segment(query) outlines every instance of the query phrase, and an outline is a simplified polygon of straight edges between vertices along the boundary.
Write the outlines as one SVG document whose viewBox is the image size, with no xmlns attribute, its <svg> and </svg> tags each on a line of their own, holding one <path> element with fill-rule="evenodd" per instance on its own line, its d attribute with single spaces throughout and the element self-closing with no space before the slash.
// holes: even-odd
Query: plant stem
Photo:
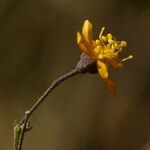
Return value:
<svg viewBox="0 0 150 150">
<path fill-rule="evenodd" d="M 52 83 L 48 88 L 41 96 L 33 105 L 25 114 L 25 115 L 19 123 L 19 125 L 23 125 L 22 127 L 22 131 L 20 137 L 19 145 L 18 146 L 18 150 L 21 150 L 22 148 L 23 141 L 24 137 L 24 134 L 26 130 L 26 125 L 28 121 L 29 118 L 38 107 L 43 102 L 53 89 L 59 85 L 60 83 L 69 78 L 79 73 L 81 73 L 81 69 L 77 68 L 76 68 L 71 71 L 61 76 L 52 82 Z"/>
<path fill-rule="evenodd" d="M 18 146 L 17 149 L 20 150 L 22 149 L 22 146 L 25 132 L 27 123 L 29 118 L 29 111 L 27 111 L 26 110 L 25 115 L 24 119 L 25 118 L 22 128 L 22 130 L 20 136 L 18 145 L 16 146 Z"/>
</svg>

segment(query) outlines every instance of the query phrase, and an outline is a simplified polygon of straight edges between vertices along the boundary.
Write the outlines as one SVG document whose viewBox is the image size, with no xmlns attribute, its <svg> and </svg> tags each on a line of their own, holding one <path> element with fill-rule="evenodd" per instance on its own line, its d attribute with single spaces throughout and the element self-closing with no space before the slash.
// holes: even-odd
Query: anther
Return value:
<svg viewBox="0 0 150 150">
<path fill-rule="evenodd" d="M 95 41 L 96 46 L 99 45 L 100 45 L 100 41 L 98 40 Z"/>
<path fill-rule="evenodd" d="M 121 41 L 121 45 L 122 47 L 126 47 L 127 46 L 127 42 L 125 41 Z"/>
</svg>

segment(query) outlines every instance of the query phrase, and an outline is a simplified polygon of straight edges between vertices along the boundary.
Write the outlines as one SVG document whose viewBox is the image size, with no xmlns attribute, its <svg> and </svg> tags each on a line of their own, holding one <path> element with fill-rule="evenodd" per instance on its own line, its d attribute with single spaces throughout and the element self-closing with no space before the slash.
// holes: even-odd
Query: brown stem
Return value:
<svg viewBox="0 0 150 150">
<path fill-rule="evenodd" d="M 60 77 L 54 81 L 52 83 L 48 88 L 42 95 L 33 105 L 27 112 L 23 118 L 20 122 L 19 124 L 24 126 L 22 126 L 22 131 L 20 137 L 19 145 L 18 146 L 18 150 L 21 150 L 22 148 L 23 141 L 24 137 L 24 134 L 26 130 L 26 125 L 28 121 L 29 118 L 38 107 L 46 98 L 54 88 L 58 86 L 60 83 L 69 78 L 79 73 L 81 73 L 81 69 L 77 68 L 74 69 L 68 73 L 67 73 L 64 75 Z"/>
<path fill-rule="evenodd" d="M 26 111 L 25 114 L 24 118 L 25 118 L 22 128 L 21 134 L 19 140 L 18 146 L 18 150 L 21 150 L 22 148 L 23 141 L 26 128 L 27 123 L 29 118 L 29 111 Z"/>
</svg>

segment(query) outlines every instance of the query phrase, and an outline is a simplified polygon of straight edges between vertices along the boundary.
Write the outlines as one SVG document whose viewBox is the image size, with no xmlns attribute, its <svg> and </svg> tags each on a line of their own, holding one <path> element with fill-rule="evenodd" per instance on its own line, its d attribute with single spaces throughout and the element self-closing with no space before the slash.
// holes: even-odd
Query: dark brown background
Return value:
<svg viewBox="0 0 150 150">
<path fill-rule="evenodd" d="M 54 79 L 72 69 L 78 60 L 81 53 L 76 44 L 76 31 L 81 28 L 84 20 L 89 19 L 94 25 L 95 38 L 98 35 L 101 27 L 105 26 L 107 31 L 115 34 L 118 39 L 128 41 L 128 48 L 122 52 L 122 56 L 134 55 L 134 59 L 125 63 L 124 69 L 111 71 L 111 76 L 116 82 L 119 88 L 119 92 L 117 96 L 113 97 L 107 92 L 99 75 L 79 75 L 64 83 L 52 92 L 45 102 L 40 107 L 32 117 L 31 121 L 34 127 L 26 136 L 24 146 L 25 150 L 116 150 L 150 150 L 150 28 L 150 4 L 148 0 L 129 0 L 125 1 L 117 0 L 10 0 L 1 0 L 0 3 L 0 96 L 0 150 L 12 150 L 13 128 L 14 120 L 21 118 L 25 110 L 27 110 L 43 92 Z"/>
</svg>

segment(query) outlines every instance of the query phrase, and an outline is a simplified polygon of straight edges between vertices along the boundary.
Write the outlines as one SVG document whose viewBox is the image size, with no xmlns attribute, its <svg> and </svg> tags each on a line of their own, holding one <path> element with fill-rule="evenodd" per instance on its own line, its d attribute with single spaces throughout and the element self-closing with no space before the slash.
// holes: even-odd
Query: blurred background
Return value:
<svg viewBox="0 0 150 150">
<path fill-rule="evenodd" d="M 105 33 L 112 33 L 120 40 L 126 40 L 128 43 L 126 50 L 122 51 L 121 56 L 125 57 L 131 54 L 135 57 L 133 60 L 125 62 L 124 68 L 120 70 L 110 70 L 111 77 L 118 86 L 118 94 L 114 97 L 107 91 L 101 79 L 98 74 L 90 75 L 92 74 L 78 75 L 66 81 L 53 91 L 46 100 L 31 117 L 33 129 L 26 134 L 24 142 L 24 150 L 99 150 L 150 150 L 150 40 L 150 0 L 145 0 L 70 0 L 1 0 L 0 3 L 0 96 L 0 150 L 12 150 L 13 128 L 15 120 L 19 120 L 36 100 L 46 89 L 54 79 L 74 68 L 79 59 L 81 52 L 76 43 L 76 34 L 77 30 L 81 30 L 84 19 L 88 19 L 94 24 L 94 36 L 97 37 L 102 27 L 106 27 Z"/>
</svg>

